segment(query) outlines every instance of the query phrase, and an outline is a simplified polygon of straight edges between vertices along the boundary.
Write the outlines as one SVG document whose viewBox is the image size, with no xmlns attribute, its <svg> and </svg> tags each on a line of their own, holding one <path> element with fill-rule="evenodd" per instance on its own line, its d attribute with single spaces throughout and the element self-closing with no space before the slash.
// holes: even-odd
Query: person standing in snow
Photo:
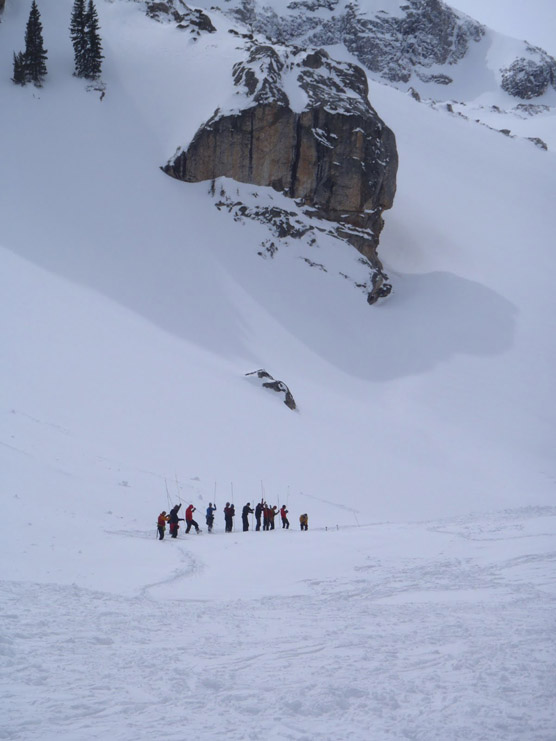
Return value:
<svg viewBox="0 0 556 741">
<path fill-rule="evenodd" d="M 299 522 L 300 520 L 300 529 L 303 530 L 308 530 L 308 516 L 305 512 L 305 514 L 300 515 Z"/>
<path fill-rule="evenodd" d="M 170 534 L 172 538 L 177 538 L 179 526 L 179 521 L 183 521 L 184 518 L 179 518 L 178 513 L 181 507 L 181 503 L 178 505 L 176 505 L 172 508 L 168 517 Z"/>
<path fill-rule="evenodd" d="M 165 511 L 163 511 L 158 515 L 157 526 L 158 530 L 159 540 L 163 540 L 164 538 L 166 522 L 168 521 L 168 517 Z"/>
<path fill-rule="evenodd" d="M 269 506 L 268 513 L 268 521 L 269 525 L 268 529 L 273 530 L 275 529 L 275 517 L 277 513 L 277 507 L 275 504 L 271 509 Z"/>
<path fill-rule="evenodd" d="M 187 534 L 189 533 L 192 526 L 194 526 L 196 530 L 196 533 L 199 533 L 200 531 L 198 524 L 193 518 L 193 514 L 196 509 L 191 503 L 186 510 L 186 515 L 185 520 L 187 524 L 186 533 Z"/>
<path fill-rule="evenodd" d="M 216 506 L 209 502 L 209 506 L 207 507 L 206 514 L 206 521 L 208 532 L 212 532 L 213 525 L 214 521 L 214 513 L 216 510 Z"/>
<path fill-rule="evenodd" d="M 265 502 L 263 506 L 263 531 L 267 531 L 269 530 L 269 526 L 270 514 L 269 516 L 270 509 L 269 505 Z"/>
<path fill-rule="evenodd" d="M 260 531 L 261 527 L 261 518 L 263 511 L 263 506 L 264 504 L 262 500 L 261 502 L 257 503 L 255 510 L 256 527 L 256 531 Z"/>
<path fill-rule="evenodd" d="M 227 501 L 224 509 L 225 525 L 225 532 L 232 532 L 233 526 L 233 517 L 235 513 L 235 508 Z"/>
<path fill-rule="evenodd" d="M 248 518 L 249 514 L 255 512 L 250 506 L 250 501 L 242 508 L 242 516 L 243 530 L 244 532 L 249 530 L 249 520 Z"/>
<path fill-rule="evenodd" d="M 280 512 L 282 523 L 282 528 L 289 529 L 289 521 L 287 517 L 288 511 L 285 505 L 283 505 L 280 510 Z"/>
</svg>

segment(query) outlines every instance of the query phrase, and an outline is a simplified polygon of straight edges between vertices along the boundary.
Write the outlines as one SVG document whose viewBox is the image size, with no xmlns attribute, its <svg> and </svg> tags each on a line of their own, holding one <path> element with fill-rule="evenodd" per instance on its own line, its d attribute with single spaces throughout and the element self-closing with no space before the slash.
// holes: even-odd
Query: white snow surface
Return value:
<svg viewBox="0 0 556 741">
<path fill-rule="evenodd" d="M 418 102 L 396 89 L 371 83 L 370 102 L 396 134 L 401 164 L 394 208 L 388 213 L 379 251 L 395 288 L 389 300 L 370 308 L 357 284 L 363 269 L 353 248 L 321 234 L 316 245 L 276 240 L 261 223 L 237 221 L 214 205 L 220 189 L 250 205 L 288 202 L 272 191 L 221 181 L 213 198 L 206 183 L 188 185 L 169 178 L 158 169 L 231 94 L 231 67 L 244 53 L 228 19 L 214 13 L 218 33 L 198 38 L 145 17 L 142 3 L 97 1 L 104 51 L 105 97 L 74 77 L 68 29 L 72 0 L 39 3 L 48 58 L 45 86 L 18 88 L 9 81 L 13 52 L 22 49 L 28 4 L 8 0 L 0 25 L 0 94 L 2 101 L 0 232 L 0 459 L 2 506 L 0 632 L 0 738 L 30 741 L 205 739 L 555 741 L 556 710 L 555 318 L 556 155 Z M 237 510 L 262 498 L 288 506 L 291 530 L 242 533 L 239 513 L 233 534 L 223 533 L 222 505 L 233 497 Z M 156 541 L 156 515 L 176 502 L 195 505 L 203 533 Z M 288 384 L 299 406 L 295 412 L 244 376 L 260 367 Z M 209 500 L 217 503 L 215 532 L 207 534 L 203 514 Z M 279 246 L 274 258 L 259 255 L 270 238 Z M 299 532 L 298 516 L 309 513 L 309 532 Z"/>
<path fill-rule="evenodd" d="M 526 40 L 533 45 L 543 48 L 552 56 L 556 56 L 556 41 L 554 33 L 556 26 L 556 4 L 551 0 L 531 0 L 527 5 L 527 12 L 524 12 L 524 4 L 517 2 L 510 2 L 503 0 L 451 0 L 450 5 L 464 12 L 484 24 L 506 35 Z"/>
</svg>

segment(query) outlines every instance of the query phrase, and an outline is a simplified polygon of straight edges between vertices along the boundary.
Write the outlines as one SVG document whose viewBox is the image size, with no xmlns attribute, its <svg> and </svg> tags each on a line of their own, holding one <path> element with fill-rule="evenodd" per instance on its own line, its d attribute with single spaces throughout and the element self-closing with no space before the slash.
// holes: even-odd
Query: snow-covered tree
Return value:
<svg viewBox="0 0 556 741">
<path fill-rule="evenodd" d="M 98 15 L 93 0 L 89 0 L 85 17 L 85 30 L 86 54 L 84 76 L 88 79 L 99 79 L 101 72 L 103 55 L 99 29 Z"/>
<path fill-rule="evenodd" d="M 74 50 L 74 57 L 75 67 L 74 74 L 79 77 L 85 77 L 85 69 L 87 53 L 86 26 L 86 17 L 85 0 L 75 0 L 72 11 L 70 23 L 70 34 Z"/>
<path fill-rule="evenodd" d="M 13 60 L 13 74 L 12 81 L 16 84 L 22 85 L 22 86 L 26 84 L 27 80 L 26 74 L 25 59 L 23 52 L 18 52 L 17 55 L 14 51 Z"/>
<path fill-rule="evenodd" d="M 40 14 L 35 0 L 33 0 L 29 17 L 26 28 L 25 39 L 25 50 L 24 55 L 26 79 L 28 81 L 34 82 L 36 86 L 40 86 L 47 73 L 46 61 L 47 57 L 47 51 L 44 47 Z"/>
<path fill-rule="evenodd" d="M 75 70 L 74 75 L 93 80 L 100 78 L 103 56 L 99 30 L 98 15 L 93 0 L 89 0 L 87 5 L 85 0 L 74 0 L 70 24 L 70 33 L 74 51 Z"/>
</svg>

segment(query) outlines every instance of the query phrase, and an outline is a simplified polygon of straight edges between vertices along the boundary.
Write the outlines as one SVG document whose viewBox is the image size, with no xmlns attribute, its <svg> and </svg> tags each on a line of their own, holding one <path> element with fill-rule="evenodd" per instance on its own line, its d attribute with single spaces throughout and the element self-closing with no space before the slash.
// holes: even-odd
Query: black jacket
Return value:
<svg viewBox="0 0 556 741">
<path fill-rule="evenodd" d="M 183 521 L 183 518 L 179 518 L 178 516 L 178 512 L 181 507 L 181 504 L 172 509 L 170 512 L 169 517 L 169 523 L 176 523 L 179 521 Z"/>
</svg>

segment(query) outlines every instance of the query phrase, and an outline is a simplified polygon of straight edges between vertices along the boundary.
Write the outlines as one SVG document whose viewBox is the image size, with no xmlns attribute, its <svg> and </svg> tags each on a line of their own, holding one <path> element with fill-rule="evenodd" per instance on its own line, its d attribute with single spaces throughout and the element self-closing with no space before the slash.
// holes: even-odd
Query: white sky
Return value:
<svg viewBox="0 0 556 741">
<path fill-rule="evenodd" d="M 531 0 L 527 2 L 512 0 L 451 0 L 450 5 L 470 15 L 485 24 L 496 30 L 540 46 L 553 55 L 556 55 L 556 2 L 552 0 Z"/>
</svg>

